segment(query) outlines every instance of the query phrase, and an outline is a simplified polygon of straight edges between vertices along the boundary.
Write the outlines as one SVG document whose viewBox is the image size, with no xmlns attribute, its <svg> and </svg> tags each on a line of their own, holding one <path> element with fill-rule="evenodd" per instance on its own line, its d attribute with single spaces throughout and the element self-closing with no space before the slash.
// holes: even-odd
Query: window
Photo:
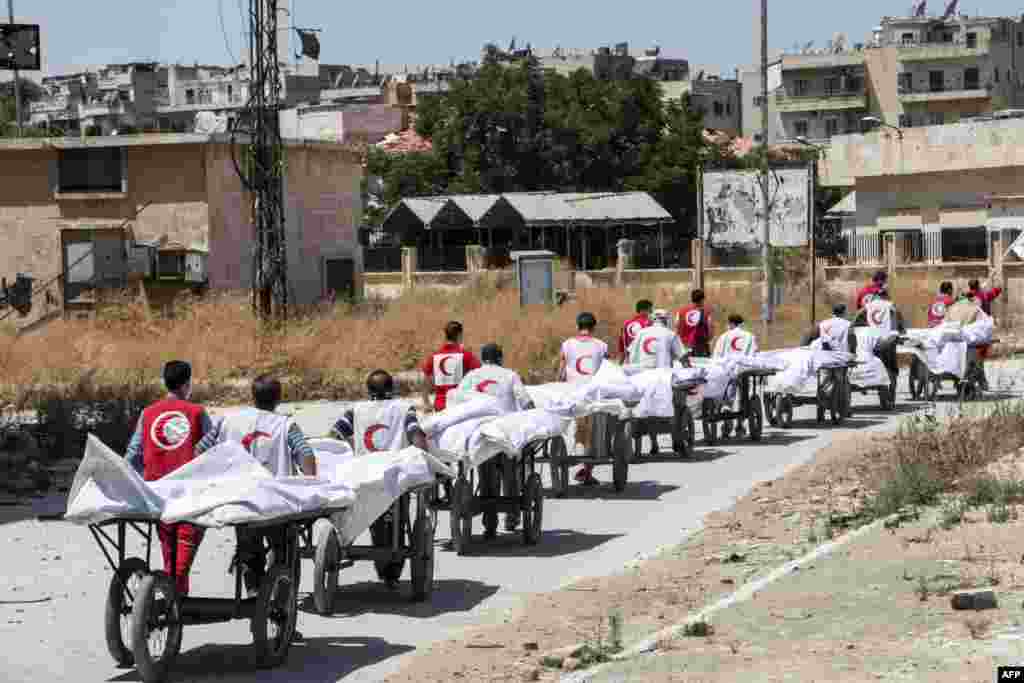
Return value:
<svg viewBox="0 0 1024 683">
<path fill-rule="evenodd" d="M 943 112 L 933 112 L 929 114 L 929 121 L 930 125 L 943 125 L 945 122 L 945 116 Z"/>
<path fill-rule="evenodd" d="M 234 101 L 233 94 L 233 86 L 229 84 L 228 86 L 227 84 L 227 96 L 229 101 Z"/>
<path fill-rule="evenodd" d="M 797 96 L 803 96 L 807 94 L 809 84 L 807 80 L 799 79 L 794 82 L 794 94 Z"/>
<path fill-rule="evenodd" d="M 964 69 L 964 82 L 963 86 L 965 90 L 969 90 L 978 89 L 980 80 L 979 73 L 979 69 L 975 67 Z"/>
<path fill-rule="evenodd" d="M 753 100 L 753 107 L 762 107 L 764 104 L 764 99 L 762 95 L 756 95 Z"/>
<path fill-rule="evenodd" d="M 912 120 L 910 116 L 906 114 L 900 114 L 898 122 L 898 128 L 908 128 L 912 127 Z"/>
<path fill-rule="evenodd" d="M 847 81 L 847 91 L 851 93 L 862 93 L 864 89 L 863 79 L 858 76 L 850 76 Z"/>
<path fill-rule="evenodd" d="M 965 261 L 969 260 L 982 261 L 988 259 L 987 246 L 987 232 L 982 225 L 976 228 L 950 228 L 942 230 L 941 237 L 942 260 L 946 262 Z"/>
<path fill-rule="evenodd" d="M 109 192 L 124 192 L 124 150 L 118 147 L 103 147 L 84 149 L 67 149 L 60 152 L 58 163 L 58 193 Z"/>
<path fill-rule="evenodd" d="M 186 104 L 195 104 L 195 91 L 191 89 L 186 89 L 185 94 Z"/>
<path fill-rule="evenodd" d="M 902 93 L 909 93 L 913 92 L 913 74 L 908 72 L 898 73 L 898 81 L 899 91 Z"/>
<path fill-rule="evenodd" d="M 723 116 L 724 112 L 724 108 L 721 102 L 715 101 L 713 104 L 713 110 L 715 116 L 719 117 Z"/>
<path fill-rule="evenodd" d="M 931 92 L 942 92 L 944 89 L 944 73 L 941 71 L 929 71 L 929 87 Z"/>
<path fill-rule="evenodd" d="M 725 111 L 727 116 L 731 116 L 732 114 L 732 108 L 731 101 L 730 101 L 726 103 L 725 107 Z"/>
<path fill-rule="evenodd" d="M 977 47 L 977 34 L 973 32 L 966 34 L 966 48 L 973 49 Z"/>
<path fill-rule="evenodd" d="M 901 43 L 904 45 L 912 45 L 915 41 L 915 37 L 913 33 L 903 33 L 901 37 Z"/>
<path fill-rule="evenodd" d="M 836 77 L 830 77 L 825 80 L 825 92 L 826 96 L 833 96 L 838 94 L 840 90 L 840 79 Z"/>
<path fill-rule="evenodd" d="M 838 119 L 830 118 L 825 121 L 826 138 L 830 138 L 836 135 L 838 135 L 839 123 Z"/>
<path fill-rule="evenodd" d="M 118 94 L 119 100 L 122 102 L 130 102 L 131 99 L 130 92 L 124 90 L 120 90 Z"/>
<path fill-rule="evenodd" d="M 994 81 L 999 84 L 1000 78 L 1000 72 L 998 67 L 997 66 L 994 70 Z"/>
<path fill-rule="evenodd" d="M 1018 32 L 1017 35 L 1017 46 L 1020 47 L 1024 47 L 1024 32 Z"/>
<path fill-rule="evenodd" d="M 808 122 L 805 120 L 799 120 L 794 123 L 794 129 L 795 137 L 806 137 L 808 132 Z"/>
</svg>

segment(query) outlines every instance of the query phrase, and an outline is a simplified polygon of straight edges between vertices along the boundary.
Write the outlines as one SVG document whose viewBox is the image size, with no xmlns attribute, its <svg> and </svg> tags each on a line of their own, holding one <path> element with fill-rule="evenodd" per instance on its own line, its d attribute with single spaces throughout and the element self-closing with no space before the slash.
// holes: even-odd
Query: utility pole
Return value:
<svg viewBox="0 0 1024 683">
<path fill-rule="evenodd" d="M 250 35 L 250 98 L 240 118 L 233 127 L 230 147 L 236 171 L 252 199 L 254 233 L 252 281 L 253 306 L 260 318 L 267 321 L 274 317 L 286 319 L 288 306 L 287 275 L 287 259 L 284 218 L 284 149 L 280 132 L 279 110 L 282 92 L 278 40 L 278 0 L 249 0 Z M 239 161 L 238 154 L 244 141 L 245 158 Z"/>
<path fill-rule="evenodd" d="M 768 144 L 768 61 L 767 0 L 761 0 L 761 78 L 762 82 L 761 125 L 762 146 L 761 165 L 761 185 L 763 204 L 761 219 L 762 247 L 761 251 L 763 272 L 762 293 L 762 318 L 764 325 L 764 333 L 767 334 L 769 324 L 773 316 L 770 252 L 770 202 Z"/>
<path fill-rule="evenodd" d="M 19 72 L 16 68 L 13 70 L 14 82 L 15 113 L 17 133 L 18 137 L 22 137 L 21 94 Z M 13 0 L 8 0 L 8 5 L 9 23 L 14 24 L 14 17 Z"/>
</svg>

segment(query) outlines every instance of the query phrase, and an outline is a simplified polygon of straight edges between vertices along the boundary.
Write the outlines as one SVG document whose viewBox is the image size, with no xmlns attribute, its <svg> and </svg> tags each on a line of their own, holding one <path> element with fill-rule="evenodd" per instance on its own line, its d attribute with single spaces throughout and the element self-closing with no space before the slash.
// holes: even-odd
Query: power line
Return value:
<svg viewBox="0 0 1024 683">
<path fill-rule="evenodd" d="M 223 7 L 223 0 L 218 0 L 218 9 L 219 19 L 226 50 L 230 59 L 231 59 L 233 64 L 237 65 L 238 63 L 231 48 L 226 29 Z"/>
</svg>

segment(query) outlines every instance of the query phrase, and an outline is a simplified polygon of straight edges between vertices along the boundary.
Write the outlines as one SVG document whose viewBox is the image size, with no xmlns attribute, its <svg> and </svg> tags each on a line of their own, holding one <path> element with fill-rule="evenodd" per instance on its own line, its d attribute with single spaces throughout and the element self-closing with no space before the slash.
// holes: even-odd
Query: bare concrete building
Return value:
<svg viewBox="0 0 1024 683">
<path fill-rule="evenodd" d="M 905 128 L 924 125 L 938 125 L 1021 105 L 1024 99 L 1021 69 L 1024 65 L 1024 22 L 1014 18 L 956 16 L 942 17 L 885 17 L 864 43 L 852 44 L 839 34 L 824 48 L 815 50 L 810 47 L 782 56 L 782 84 L 774 93 L 782 140 L 801 137 L 824 142 L 834 136 L 861 132 L 865 116 L 875 116 L 890 125 Z"/>
</svg>

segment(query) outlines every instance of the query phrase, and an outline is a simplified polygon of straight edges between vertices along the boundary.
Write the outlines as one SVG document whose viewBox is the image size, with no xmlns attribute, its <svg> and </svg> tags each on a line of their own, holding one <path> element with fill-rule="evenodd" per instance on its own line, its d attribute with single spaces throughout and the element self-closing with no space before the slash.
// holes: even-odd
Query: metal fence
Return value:
<svg viewBox="0 0 1024 683">
<path fill-rule="evenodd" d="M 463 272 L 467 270 L 466 250 L 464 246 L 452 246 L 450 247 L 418 247 L 417 252 L 417 270 L 423 272 Z"/>
<path fill-rule="evenodd" d="M 399 246 L 388 246 L 386 247 L 367 247 L 364 251 L 363 257 L 364 263 L 363 267 L 365 272 L 400 272 L 402 269 L 402 248 Z"/>
</svg>

